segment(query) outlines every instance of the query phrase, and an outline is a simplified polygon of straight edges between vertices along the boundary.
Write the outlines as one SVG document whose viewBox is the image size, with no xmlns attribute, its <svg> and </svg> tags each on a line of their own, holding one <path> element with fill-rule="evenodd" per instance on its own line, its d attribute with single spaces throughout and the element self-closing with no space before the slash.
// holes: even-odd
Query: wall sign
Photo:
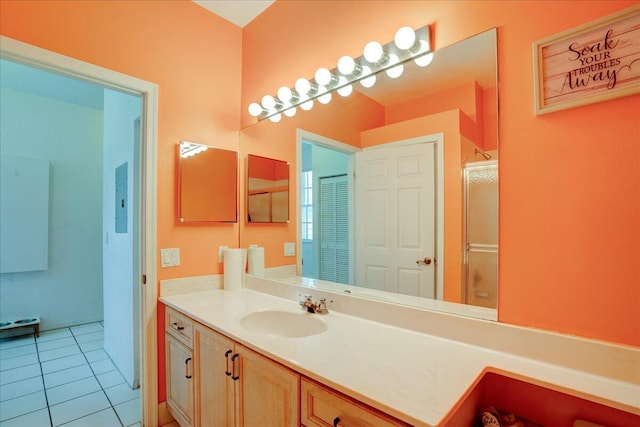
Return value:
<svg viewBox="0 0 640 427">
<path fill-rule="evenodd" d="M 635 6 L 614 14 L 538 41 L 533 43 L 534 61 L 534 77 L 537 115 L 640 93 L 640 6 Z"/>
</svg>

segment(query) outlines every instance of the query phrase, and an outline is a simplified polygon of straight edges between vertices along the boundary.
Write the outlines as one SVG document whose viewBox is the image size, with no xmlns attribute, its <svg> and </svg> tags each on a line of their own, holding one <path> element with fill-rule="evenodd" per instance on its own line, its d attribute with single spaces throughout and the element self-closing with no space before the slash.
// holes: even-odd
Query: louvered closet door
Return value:
<svg viewBox="0 0 640 427">
<path fill-rule="evenodd" d="M 349 283 L 349 266 L 348 185 L 346 174 L 339 176 L 320 178 L 320 267 L 319 271 L 320 279 L 343 283 Z"/>
</svg>

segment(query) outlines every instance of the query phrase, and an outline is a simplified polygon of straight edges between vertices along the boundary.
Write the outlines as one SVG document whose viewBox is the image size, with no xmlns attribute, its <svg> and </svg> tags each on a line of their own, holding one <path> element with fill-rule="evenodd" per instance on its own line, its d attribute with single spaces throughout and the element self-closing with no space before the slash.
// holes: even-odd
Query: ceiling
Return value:
<svg viewBox="0 0 640 427">
<path fill-rule="evenodd" d="M 196 4 L 233 23 L 241 27 L 246 25 L 270 6 L 276 0 L 191 0 Z"/>
</svg>

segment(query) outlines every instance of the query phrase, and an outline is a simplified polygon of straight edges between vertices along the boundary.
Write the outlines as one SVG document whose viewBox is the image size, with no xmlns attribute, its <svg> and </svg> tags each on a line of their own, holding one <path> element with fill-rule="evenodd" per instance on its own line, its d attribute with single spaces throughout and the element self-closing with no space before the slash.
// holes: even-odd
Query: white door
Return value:
<svg viewBox="0 0 640 427">
<path fill-rule="evenodd" d="M 375 289 L 423 297 L 434 298 L 436 270 L 435 259 L 435 164 L 433 143 L 419 143 L 408 145 L 387 145 L 383 147 L 366 149 L 356 154 L 356 175 L 355 180 L 356 196 L 356 285 Z"/>
</svg>

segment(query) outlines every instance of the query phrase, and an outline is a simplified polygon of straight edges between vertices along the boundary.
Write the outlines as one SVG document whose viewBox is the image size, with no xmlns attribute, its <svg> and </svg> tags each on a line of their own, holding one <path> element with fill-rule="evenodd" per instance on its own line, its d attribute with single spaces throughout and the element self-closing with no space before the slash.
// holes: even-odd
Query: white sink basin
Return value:
<svg viewBox="0 0 640 427">
<path fill-rule="evenodd" d="M 309 336 L 319 334 L 325 332 L 327 328 L 326 324 L 315 315 L 304 312 L 297 313 L 277 310 L 267 310 L 250 313 L 244 316 L 240 319 L 240 325 L 249 330 L 255 332 L 260 332 L 272 336 L 292 338 Z"/>
</svg>

